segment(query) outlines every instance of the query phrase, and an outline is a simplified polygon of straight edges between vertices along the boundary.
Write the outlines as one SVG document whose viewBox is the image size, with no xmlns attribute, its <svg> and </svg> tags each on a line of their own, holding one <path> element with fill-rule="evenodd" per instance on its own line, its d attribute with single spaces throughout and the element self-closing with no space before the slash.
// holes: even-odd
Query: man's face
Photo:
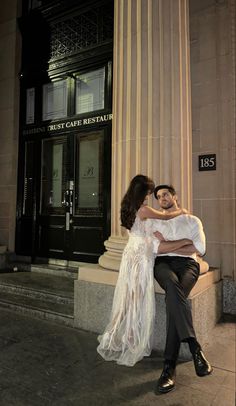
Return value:
<svg viewBox="0 0 236 406">
<path fill-rule="evenodd" d="M 157 198 L 159 205 L 161 208 L 166 210 L 171 208 L 176 205 L 176 195 L 173 196 L 169 191 L 168 189 L 160 189 L 157 193 Z"/>
</svg>

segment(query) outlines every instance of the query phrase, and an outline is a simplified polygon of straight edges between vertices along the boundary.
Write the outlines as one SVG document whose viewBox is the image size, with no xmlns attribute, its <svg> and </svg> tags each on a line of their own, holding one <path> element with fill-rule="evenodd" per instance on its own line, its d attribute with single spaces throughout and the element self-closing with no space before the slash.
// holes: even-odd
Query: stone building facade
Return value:
<svg viewBox="0 0 236 406">
<path fill-rule="evenodd" d="M 223 312 L 236 314 L 235 294 L 236 264 L 236 178 L 235 85 L 235 0 L 114 0 L 114 26 L 112 92 L 111 179 L 111 204 L 110 231 L 105 242 L 105 251 L 96 263 L 80 262 L 79 278 L 75 285 L 75 291 L 81 296 L 81 289 L 85 292 L 89 284 L 93 287 L 93 296 L 99 300 L 101 294 L 109 295 L 107 290 L 114 286 L 121 256 L 127 238 L 119 223 L 119 204 L 130 180 L 136 173 L 144 173 L 150 176 L 158 183 L 174 183 L 182 204 L 202 219 L 207 239 L 207 252 L 204 259 L 211 268 L 218 268 L 223 282 Z M 21 2 L 16 0 L 1 1 L 0 10 L 0 138 L 1 142 L 0 161 L 0 243 L 3 254 L 7 250 L 14 253 L 16 249 L 16 220 L 19 209 L 17 191 L 19 161 L 20 103 L 20 82 L 22 38 L 17 20 L 22 14 Z M 109 299 L 104 306 L 109 307 Z M 91 323 L 95 322 L 90 314 Z M 78 306 L 82 307 L 79 299 Z"/>
</svg>

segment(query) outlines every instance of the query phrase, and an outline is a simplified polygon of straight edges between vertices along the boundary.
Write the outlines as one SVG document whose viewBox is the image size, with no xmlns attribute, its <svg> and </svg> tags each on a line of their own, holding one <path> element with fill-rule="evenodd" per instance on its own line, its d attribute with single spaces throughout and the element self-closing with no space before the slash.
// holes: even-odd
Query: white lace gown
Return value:
<svg viewBox="0 0 236 406">
<path fill-rule="evenodd" d="M 103 334 L 98 337 L 100 343 L 97 349 L 98 353 L 107 361 L 115 361 L 119 364 L 128 366 L 132 366 L 144 357 L 150 355 L 153 345 L 153 332 L 155 316 L 155 305 L 154 282 L 153 269 L 155 256 L 153 252 L 153 221 L 148 219 L 143 221 L 137 215 L 135 221 L 129 234 L 129 239 L 123 253 L 117 282 L 114 294 L 113 303 L 110 320 Z"/>
</svg>

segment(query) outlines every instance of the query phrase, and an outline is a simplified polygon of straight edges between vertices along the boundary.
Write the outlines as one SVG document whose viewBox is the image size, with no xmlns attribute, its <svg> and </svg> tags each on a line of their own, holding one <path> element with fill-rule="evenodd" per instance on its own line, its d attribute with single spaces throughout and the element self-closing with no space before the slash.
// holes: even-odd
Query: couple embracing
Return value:
<svg viewBox="0 0 236 406">
<path fill-rule="evenodd" d="M 132 366 L 145 356 L 149 356 L 153 348 L 155 313 L 154 277 L 164 290 L 166 298 L 167 325 L 166 342 L 164 357 L 164 367 L 160 377 L 157 382 L 156 393 L 166 393 L 174 389 L 176 365 L 181 342 L 187 342 L 192 355 L 197 376 L 206 376 L 212 372 L 212 368 L 204 355 L 201 347 L 196 337 L 193 325 L 191 311 L 187 298 L 198 279 L 199 273 L 199 265 L 197 261 L 197 255 L 202 256 L 205 252 L 205 237 L 201 221 L 195 216 L 191 215 L 185 210 L 178 207 L 176 192 L 171 185 L 160 185 L 156 187 L 151 179 L 143 175 L 137 175 L 131 181 L 128 189 L 121 203 L 121 223 L 129 232 L 128 242 L 123 252 L 118 278 L 114 294 L 110 320 L 103 334 L 99 338 L 98 352 L 106 361 L 115 361 L 120 365 Z M 156 210 L 147 205 L 147 198 L 152 192 L 159 203 L 160 210 Z"/>
</svg>

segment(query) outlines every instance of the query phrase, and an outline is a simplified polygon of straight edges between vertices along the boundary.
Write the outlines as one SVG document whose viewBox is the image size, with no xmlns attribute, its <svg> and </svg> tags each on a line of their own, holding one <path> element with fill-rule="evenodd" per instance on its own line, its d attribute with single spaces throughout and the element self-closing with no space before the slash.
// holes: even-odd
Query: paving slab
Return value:
<svg viewBox="0 0 236 406">
<path fill-rule="evenodd" d="M 96 334 L 56 324 L 20 314 L 4 309 L 0 309 L 0 406 L 116 406 L 120 405 L 129 406 L 167 405 L 172 406 L 205 406 L 214 405 L 235 406 L 235 381 L 234 364 L 227 370 L 229 357 L 234 343 L 234 325 L 223 323 L 218 326 L 217 345 L 206 349 L 206 353 L 214 367 L 214 373 L 210 377 L 199 378 L 195 374 L 192 362 L 179 362 L 177 369 L 177 382 L 176 389 L 169 394 L 156 396 L 154 392 L 155 386 L 162 369 L 162 359 L 157 356 L 155 352 L 131 368 L 117 365 L 113 362 L 106 362 L 97 354 L 96 349 L 98 344 Z M 219 343 L 224 341 L 229 332 L 230 340 L 229 346 L 222 346 L 222 357 L 218 359 Z M 224 354 L 226 361 L 226 365 L 222 364 Z"/>
</svg>

